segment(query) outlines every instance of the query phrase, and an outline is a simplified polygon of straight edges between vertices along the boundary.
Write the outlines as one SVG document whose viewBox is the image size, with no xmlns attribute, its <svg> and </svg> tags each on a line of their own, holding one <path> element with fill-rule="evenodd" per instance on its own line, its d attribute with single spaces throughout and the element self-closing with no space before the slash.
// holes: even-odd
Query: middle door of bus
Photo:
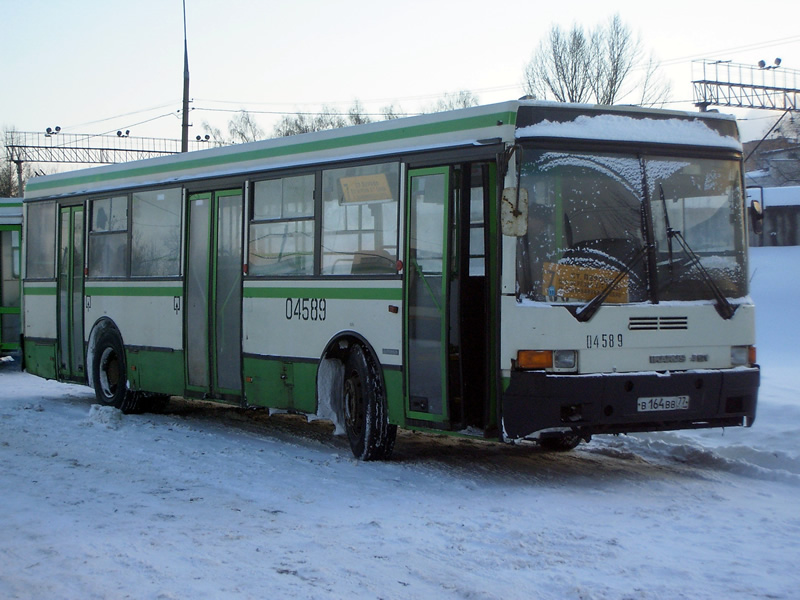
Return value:
<svg viewBox="0 0 800 600">
<path fill-rule="evenodd" d="M 241 346 L 242 226 L 243 197 L 241 189 L 235 189 L 189 195 L 189 228 L 187 248 L 185 332 L 187 390 L 216 398 L 238 401 L 242 394 Z"/>
<path fill-rule="evenodd" d="M 83 323 L 84 261 L 83 255 L 84 245 L 84 206 L 61 207 L 59 214 L 58 294 L 58 374 L 62 379 L 82 381 L 85 377 Z"/>
</svg>

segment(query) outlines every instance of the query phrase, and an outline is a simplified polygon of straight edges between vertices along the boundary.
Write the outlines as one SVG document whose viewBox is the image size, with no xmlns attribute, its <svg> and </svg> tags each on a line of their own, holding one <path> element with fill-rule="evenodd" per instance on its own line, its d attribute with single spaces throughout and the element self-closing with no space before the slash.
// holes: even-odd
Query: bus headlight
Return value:
<svg viewBox="0 0 800 600">
<path fill-rule="evenodd" d="M 517 356 L 516 367 L 523 370 L 539 370 L 552 369 L 558 371 L 572 371 L 576 370 L 577 364 L 577 351 L 573 350 L 519 350 Z"/>
<path fill-rule="evenodd" d="M 577 363 L 577 352 L 573 350 L 558 350 L 553 352 L 553 361 L 555 369 L 574 370 Z"/>
<path fill-rule="evenodd" d="M 755 346 L 731 346 L 731 362 L 732 366 L 747 366 L 756 363 L 756 355 Z"/>
</svg>

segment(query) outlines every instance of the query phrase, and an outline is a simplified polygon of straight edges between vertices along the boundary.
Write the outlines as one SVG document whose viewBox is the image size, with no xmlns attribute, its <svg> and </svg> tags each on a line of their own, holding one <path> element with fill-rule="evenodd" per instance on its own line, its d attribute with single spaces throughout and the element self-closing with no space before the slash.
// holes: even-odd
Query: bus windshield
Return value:
<svg viewBox="0 0 800 600">
<path fill-rule="evenodd" d="M 619 303 L 676 300 L 705 300 L 714 298 L 714 285 L 728 298 L 743 297 L 747 292 L 746 250 L 740 165 L 736 160 L 662 157 L 647 155 L 541 150 L 526 150 L 521 168 L 521 187 L 528 192 L 528 235 L 519 238 L 517 250 L 517 288 L 520 299 L 554 303 L 584 303 L 602 292 L 619 274 L 624 273 L 604 302 Z M 655 253 L 655 273 L 648 273 L 648 247 Z"/>
</svg>

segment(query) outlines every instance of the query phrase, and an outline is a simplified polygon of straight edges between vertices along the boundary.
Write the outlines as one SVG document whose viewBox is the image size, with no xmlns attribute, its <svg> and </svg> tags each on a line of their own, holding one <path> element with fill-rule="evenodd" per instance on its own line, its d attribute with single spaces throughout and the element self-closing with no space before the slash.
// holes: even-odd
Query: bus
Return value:
<svg viewBox="0 0 800 600">
<path fill-rule="evenodd" d="M 755 357 L 754 305 L 748 295 L 748 254 L 741 146 L 735 119 L 724 115 L 518 100 L 39 177 L 29 180 L 24 201 L 24 368 L 34 375 L 93 386 L 98 402 L 131 412 L 157 409 L 172 395 L 330 419 L 361 460 L 390 458 L 398 428 L 515 442 L 529 439 L 548 449 L 567 450 L 598 434 L 752 425 L 755 415 L 760 372 Z"/>
<path fill-rule="evenodd" d="M 18 351 L 20 347 L 21 299 L 21 244 L 22 210 L 23 203 L 21 198 L 0 198 L 0 361 L 4 358 L 10 360 L 9 354 Z"/>
</svg>

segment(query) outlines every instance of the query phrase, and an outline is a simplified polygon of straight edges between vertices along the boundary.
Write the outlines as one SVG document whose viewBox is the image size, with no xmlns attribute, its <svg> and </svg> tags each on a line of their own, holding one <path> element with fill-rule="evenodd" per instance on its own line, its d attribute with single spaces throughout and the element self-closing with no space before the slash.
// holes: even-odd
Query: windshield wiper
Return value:
<svg viewBox="0 0 800 600">
<path fill-rule="evenodd" d="M 731 304 L 725 296 L 715 281 L 701 263 L 700 258 L 689 246 L 682 235 L 680 231 L 673 230 L 671 236 L 676 238 L 684 251 L 690 257 L 690 265 L 696 266 L 701 274 L 703 279 L 712 292 L 716 301 L 715 308 L 722 318 L 727 320 L 733 317 L 737 307 Z"/>
<path fill-rule="evenodd" d="M 667 242 L 670 273 L 672 273 L 673 267 L 673 252 L 672 239 L 674 236 L 674 230 L 671 228 L 663 186 L 662 184 L 659 184 L 660 192 L 660 198 L 662 202 L 664 213 L 665 224 L 667 235 Z"/>
<path fill-rule="evenodd" d="M 601 292 L 585 304 L 577 307 L 571 306 L 566 307 L 569 312 L 580 322 L 585 322 L 590 320 L 612 292 L 642 258 L 647 253 L 648 247 L 645 243 L 625 266 L 624 269 L 617 274 L 606 286 Z"/>
<path fill-rule="evenodd" d="M 677 239 L 680 245 L 690 260 L 689 264 L 697 267 L 701 274 L 705 282 L 711 290 L 716 300 L 715 307 L 718 313 L 722 318 L 727 320 L 733 317 L 737 307 L 731 304 L 722 292 L 717 284 L 701 263 L 700 257 L 692 250 L 679 230 L 673 229 L 670 225 L 667 210 L 667 206 L 663 186 L 659 183 L 660 191 L 660 197 L 662 201 L 664 209 L 665 221 L 670 269 L 672 271 L 673 263 L 672 240 L 673 238 Z"/>
</svg>

